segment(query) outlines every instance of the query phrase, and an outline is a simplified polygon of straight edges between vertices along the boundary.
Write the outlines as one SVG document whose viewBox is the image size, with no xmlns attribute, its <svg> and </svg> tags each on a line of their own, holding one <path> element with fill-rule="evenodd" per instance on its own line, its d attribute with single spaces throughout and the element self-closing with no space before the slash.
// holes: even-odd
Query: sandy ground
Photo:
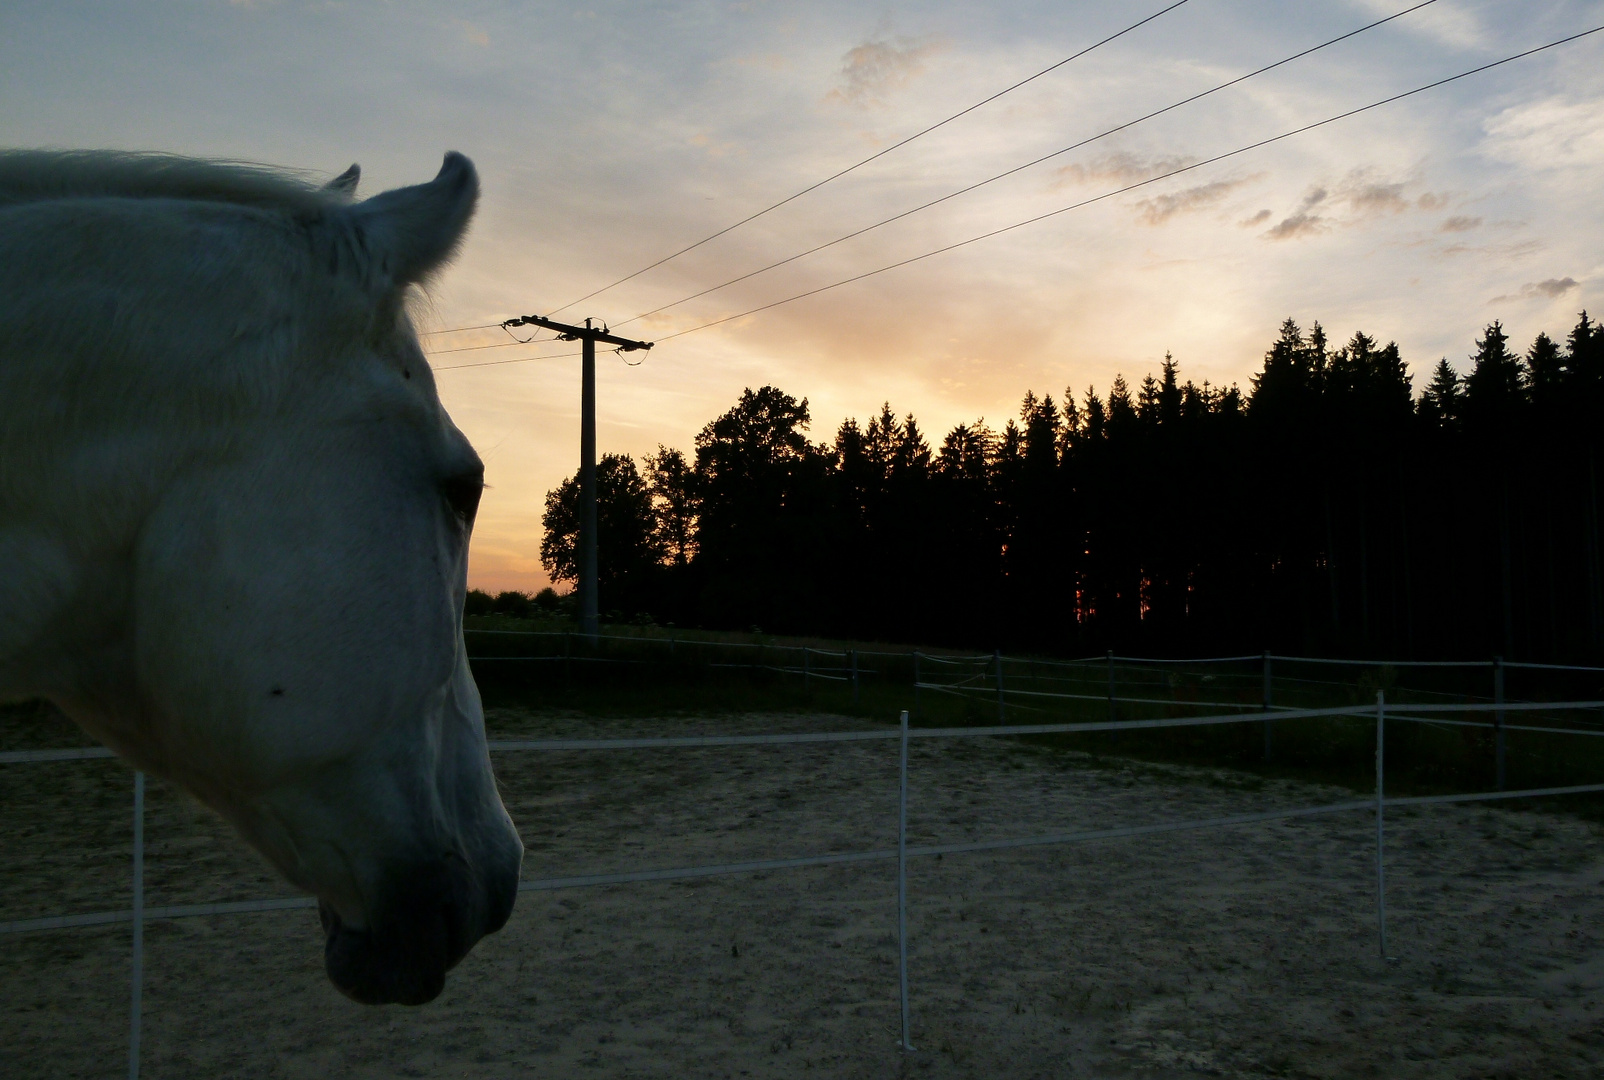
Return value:
<svg viewBox="0 0 1604 1080">
<path fill-rule="evenodd" d="M 325 983 L 315 913 L 303 911 L 158 922 L 147 931 L 145 1077 L 1184 1077 L 1604 1077 L 1604 852 L 1597 827 L 1566 817 L 1482 808 L 1436 807 L 1389 814 L 1390 965 L 1377 959 L 1373 904 L 1373 818 L 1363 814 L 913 862 L 910 875 L 910 954 L 913 1054 L 899 1052 L 892 863 L 524 894 L 506 930 L 478 945 L 435 1004 L 419 1009 L 357 1007 Z M 895 843 L 895 742 L 802 747 L 497 755 L 498 777 L 527 845 L 529 878 L 881 847 Z M 1156 768 L 982 740 L 914 744 L 910 825 L 916 843 L 1000 837 L 1335 801 L 1351 793 L 1198 769 Z M 116 762 L 0 766 L 0 920 L 127 906 L 130 774 Z M 118 1076 L 127 1068 L 127 926 L 0 937 L 0 1073 L 9 1078 Z M 151 904 L 286 895 L 267 870 L 203 810 L 153 783 L 148 823 Z M 498 736 L 849 729 L 862 721 L 799 715 L 676 721 L 597 721 L 502 711 L 491 716 Z M 74 742 L 70 728 L 5 719 L 3 749 Z"/>
</svg>

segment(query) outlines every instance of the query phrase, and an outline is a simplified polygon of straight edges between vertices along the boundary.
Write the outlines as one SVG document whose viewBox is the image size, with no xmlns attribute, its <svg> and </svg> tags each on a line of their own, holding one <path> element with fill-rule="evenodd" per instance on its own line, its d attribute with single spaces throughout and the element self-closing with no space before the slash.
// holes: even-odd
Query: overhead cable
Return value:
<svg viewBox="0 0 1604 1080">
<path fill-rule="evenodd" d="M 604 286 L 548 312 L 549 317 L 612 289 L 676 258 L 700 247 L 884 156 L 1111 42 L 1185 4 L 1190 0 L 1177 0 L 1160 10 L 995 93 L 947 117 L 772 204 Z"/>
<path fill-rule="evenodd" d="M 532 356 L 490 361 L 485 361 L 436 367 L 432 368 L 435 372 L 439 372 L 472 368 L 546 360 L 577 356 L 581 355 L 581 351 L 571 351 L 564 353 Z"/>
<path fill-rule="evenodd" d="M 434 336 L 473 330 L 488 329 L 498 328 L 501 324 L 497 323 L 485 324 L 428 331 L 425 332 L 419 336 Z"/>
<path fill-rule="evenodd" d="M 1602 25 L 1423 85 L 1238 148 L 1000 228 L 781 299 L 656 338 L 659 342 L 686 335 L 822 293 L 985 240 L 1249 152 L 1436 88 L 1604 31 Z"/>
<path fill-rule="evenodd" d="M 654 315 L 778 268 L 988 185 L 1231 87 L 1428 6 L 1437 0 L 1424 0 L 1410 7 L 1208 89 L 1029 161 L 828 241 L 623 321 L 620 326 Z"/>
</svg>

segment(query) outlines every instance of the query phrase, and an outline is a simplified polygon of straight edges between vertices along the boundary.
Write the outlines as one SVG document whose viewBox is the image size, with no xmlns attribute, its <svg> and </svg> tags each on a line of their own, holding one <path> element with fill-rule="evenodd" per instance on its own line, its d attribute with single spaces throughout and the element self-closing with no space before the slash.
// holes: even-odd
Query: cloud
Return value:
<svg viewBox="0 0 1604 1080">
<path fill-rule="evenodd" d="M 1121 186 L 1135 183 L 1168 173 L 1192 163 L 1194 158 L 1183 156 L 1144 158 L 1126 150 L 1103 155 L 1087 163 L 1073 163 L 1056 169 L 1055 174 L 1061 183 L 1083 184 L 1097 182 L 1112 182 Z"/>
<path fill-rule="evenodd" d="M 1473 50 L 1487 48 L 1494 34 L 1474 12 L 1434 5 L 1419 16 L 1399 21 L 1391 25 L 1397 33 L 1415 35 L 1455 50 Z M 1378 15 L 1394 15 L 1398 6 L 1391 0 L 1359 0 L 1359 6 Z"/>
<path fill-rule="evenodd" d="M 1354 184 L 1343 192 L 1341 198 L 1360 213 L 1400 213 L 1410 209 L 1410 203 L 1403 196 L 1404 183 L 1363 182 Z"/>
<path fill-rule="evenodd" d="M 1454 216 L 1445 220 L 1440 227 L 1441 232 L 1462 232 L 1472 230 L 1482 224 L 1482 217 Z"/>
<path fill-rule="evenodd" d="M 1272 215 L 1272 211 L 1266 208 L 1258 211 L 1250 217 L 1239 222 L 1240 226 L 1246 228 L 1254 227 L 1269 219 Z"/>
<path fill-rule="evenodd" d="M 1357 224 L 1364 219 L 1419 210 L 1434 210 L 1447 204 L 1447 196 L 1428 192 L 1414 199 L 1406 195 L 1408 182 L 1379 179 L 1368 169 L 1355 169 L 1340 181 L 1311 189 L 1297 209 L 1263 234 L 1268 239 L 1280 241 L 1318 234 L 1337 227 Z M 1260 215 L 1243 224 L 1255 224 L 1265 219 L 1266 215 Z M 1346 212 L 1339 216 L 1338 209 Z"/>
<path fill-rule="evenodd" d="M 1529 300 L 1541 298 L 1555 299 L 1578 287 L 1578 282 L 1570 276 L 1562 278 L 1552 278 L 1539 282 L 1532 282 L 1524 284 L 1517 294 L 1508 294 L 1494 298 L 1490 303 L 1497 303 L 1515 300 Z"/>
<path fill-rule="evenodd" d="M 490 40 L 488 33 L 475 24 L 459 19 L 457 23 L 462 32 L 463 39 L 470 44 L 480 47 L 488 47 Z"/>
<path fill-rule="evenodd" d="M 927 59 L 945 49 L 945 44 L 933 36 L 920 38 L 901 37 L 894 40 L 870 40 L 845 53 L 841 70 L 841 84 L 826 95 L 826 100 L 839 102 L 860 109 L 885 106 L 890 92 L 905 86 L 923 72 Z"/>
<path fill-rule="evenodd" d="M 1540 282 L 1528 283 L 1522 286 L 1520 294 L 1523 298 L 1534 298 L 1540 296 L 1551 299 L 1558 298 L 1578 286 L 1576 280 L 1569 276 L 1560 279 L 1551 278 Z"/>
<path fill-rule="evenodd" d="M 1482 150 L 1497 159 L 1530 169 L 1542 170 L 1560 168 L 1596 169 L 1604 164 L 1604 103 L 1596 99 L 1576 103 L 1555 96 L 1542 101 L 1512 107 L 1485 121 Z"/>
<path fill-rule="evenodd" d="M 1329 194 L 1326 188 L 1315 188 L 1306 195 L 1298 210 L 1272 227 L 1264 234 L 1265 238 L 1277 241 L 1293 239 L 1322 232 L 1327 228 L 1326 218 L 1312 211 L 1326 201 Z"/>
<path fill-rule="evenodd" d="M 1145 224 L 1157 226 L 1164 223 L 1177 214 L 1196 212 L 1215 206 L 1232 191 L 1249 181 L 1245 179 L 1215 181 L 1176 192 L 1157 195 L 1134 204 Z"/>
</svg>

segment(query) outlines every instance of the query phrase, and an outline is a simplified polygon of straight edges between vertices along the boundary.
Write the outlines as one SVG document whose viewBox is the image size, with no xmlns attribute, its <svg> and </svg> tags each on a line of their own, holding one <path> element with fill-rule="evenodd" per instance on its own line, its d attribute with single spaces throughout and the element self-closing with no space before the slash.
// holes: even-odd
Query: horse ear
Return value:
<svg viewBox="0 0 1604 1080">
<path fill-rule="evenodd" d="M 359 164 L 354 163 L 343 172 L 324 185 L 324 190 L 347 197 L 354 197 L 360 177 L 360 168 Z"/>
<path fill-rule="evenodd" d="M 428 183 L 389 191 L 352 206 L 343 212 L 351 228 L 361 235 L 356 248 L 364 261 L 363 272 L 373 286 L 384 291 L 421 282 L 451 258 L 463 240 L 479 194 L 478 176 L 470 160 L 458 152 L 446 153 L 439 175 Z"/>
</svg>

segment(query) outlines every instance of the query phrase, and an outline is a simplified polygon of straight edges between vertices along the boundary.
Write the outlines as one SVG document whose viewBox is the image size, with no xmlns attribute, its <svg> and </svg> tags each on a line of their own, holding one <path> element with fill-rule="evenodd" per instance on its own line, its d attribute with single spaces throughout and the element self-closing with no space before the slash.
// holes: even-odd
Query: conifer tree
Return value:
<svg viewBox="0 0 1604 1080">
<path fill-rule="evenodd" d="M 1174 425 L 1181 417 L 1182 392 L 1178 384 L 1178 366 L 1171 353 L 1167 351 L 1162 366 L 1162 378 L 1158 392 L 1158 417 L 1161 424 Z"/>
<path fill-rule="evenodd" d="M 1159 403 L 1160 395 L 1159 384 L 1150 372 L 1143 379 L 1138 395 L 1137 416 L 1147 427 L 1156 427 L 1159 422 L 1160 407 Z"/>
<path fill-rule="evenodd" d="M 1110 388 L 1108 406 L 1108 428 L 1110 437 L 1116 438 L 1130 430 L 1137 421 L 1137 414 L 1126 382 L 1123 375 L 1117 374 Z"/>
<path fill-rule="evenodd" d="M 1086 442 L 1095 443 L 1106 437 L 1107 419 L 1103 403 L 1093 388 L 1089 386 L 1085 397 L 1084 416 L 1084 433 Z"/>
<path fill-rule="evenodd" d="M 1486 328 L 1472 357 L 1474 367 L 1465 379 L 1467 418 L 1493 424 L 1502 423 L 1524 399 L 1527 386 L 1527 373 L 1520 357 L 1508 348 L 1508 338 L 1499 321 L 1495 321 Z"/>
<path fill-rule="evenodd" d="M 1567 336 L 1567 346 L 1564 364 L 1565 373 L 1573 386 L 1596 385 L 1604 381 L 1604 324 L 1593 323 L 1584 309 L 1580 314 L 1576 325 Z"/>
<path fill-rule="evenodd" d="M 1458 423 L 1462 414 L 1463 390 L 1460 378 L 1444 356 L 1434 370 L 1433 377 L 1423 394 L 1419 408 L 1419 413 L 1435 427 L 1451 427 Z"/>
<path fill-rule="evenodd" d="M 1532 399 L 1535 405 L 1545 409 L 1553 406 L 1558 400 L 1564 376 L 1564 365 L 1559 347 L 1546 333 L 1540 332 L 1534 340 L 1526 355 L 1526 362 L 1529 373 Z"/>
</svg>

